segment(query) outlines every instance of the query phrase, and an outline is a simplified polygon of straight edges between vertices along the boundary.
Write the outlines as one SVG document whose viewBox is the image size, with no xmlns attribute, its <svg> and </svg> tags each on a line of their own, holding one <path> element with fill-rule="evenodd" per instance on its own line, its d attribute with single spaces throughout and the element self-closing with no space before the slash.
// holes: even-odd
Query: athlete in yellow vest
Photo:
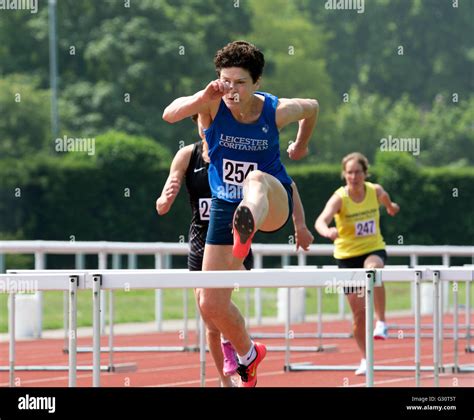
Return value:
<svg viewBox="0 0 474 420">
<path fill-rule="evenodd" d="M 380 230 L 379 215 L 379 208 L 381 204 L 385 206 L 389 215 L 394 216 L 400 211 L 398 204 L 392 202 L 389 195 L 380 185 L 367 182 L 369 164 L 367 158 L 360 153 L 351 153 L 342 159 L 342 177 L 346 180 L 346 185 L 337 189 L 327 203 L 323 211 L 316 220 L 315 227 L 319 234 L 335 242 L 334 255 L 339 268 L 383 268 L 387 258 L 384 241 Z M 365 353 L 365 298 L 361 289 L 345 290 L 353 315 L 353 331 L 356 342 L 363 355 L 360 365 L 356 371 L 356 375 L 364 375 L 366 370 Z M 383 286 L 375 288 L 374 297 L 375 312 L 377 321 L 374 333 L 374 339 L 387 339 L 387 328 L 385 322 L 385 290 Z M 328 227 L 334 217 L 337 227 Z"/>
</svg>

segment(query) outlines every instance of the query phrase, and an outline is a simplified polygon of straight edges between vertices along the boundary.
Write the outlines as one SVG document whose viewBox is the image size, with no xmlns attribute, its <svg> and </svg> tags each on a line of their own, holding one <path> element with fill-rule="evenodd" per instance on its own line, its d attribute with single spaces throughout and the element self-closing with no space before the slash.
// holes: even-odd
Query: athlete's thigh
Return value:
<svg viewBox="0 0 474 420">
<path fill-rule="evenodd" d="M 289 212 L 288 193 L 278 179 L 269 174 L 264 174 L 265 180 L 268 187 L 268 193 L 269 209 L 268 214 L 260 229 L 263 231 L 273 231 L 280 228 L 288 219 Z"/>
<path fill-rule="evenodd" d="M 203 271 L 224 270 L 236 270 L 241 269 L 242 264 L 241 260 L 235 258 L 232 254 L 233 245 L 216 245 L 206 244 L 204 250 L 203 267 Z"/>
</svg>

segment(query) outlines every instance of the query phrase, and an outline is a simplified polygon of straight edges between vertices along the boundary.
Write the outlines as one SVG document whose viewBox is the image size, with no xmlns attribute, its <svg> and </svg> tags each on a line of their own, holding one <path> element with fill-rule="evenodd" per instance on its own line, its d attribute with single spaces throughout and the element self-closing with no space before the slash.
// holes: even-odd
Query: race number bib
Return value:
<svg viewBox="0 0 474 420">
<path fill-rule="evenodd" d="M 225 159 L 223 159 L 223 172 L 224 182 L 230 184 L 242 186 L 243 182 L 248 175 L 252 171 L 257 170 L 258 166 L 257 163 L 249 162 L 242 162 Z"/>
<path fill-rule="evenodd" d="M 203 221 L 208 221 L 210 220 L 210 216 L 211 198 L 200 198 L 199 201 L 199 206 L 200 220 Z"/>
<path fill-rule="evenodd" d="M 375 220 L 371 220 L 356 222 L 355 225 L 355 231 L 356 237 L 361 237 L 375 235 L 376 233 L 376 227 Z"/>
</svg>

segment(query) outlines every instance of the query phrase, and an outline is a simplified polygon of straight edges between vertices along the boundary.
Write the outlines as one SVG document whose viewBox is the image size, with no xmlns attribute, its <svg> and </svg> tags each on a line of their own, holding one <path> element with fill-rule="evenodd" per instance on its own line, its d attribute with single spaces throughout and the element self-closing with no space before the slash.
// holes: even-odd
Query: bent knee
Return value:
<svg viewBox="0 0 474 420">
<path fill-rule="evenodd" d="M 384 267 L 384 263 L 382 259 L 378 256 L 374 255 L 370 255 L 364 262 L 364 268 L 372 269 L 375 268 L 382 268 Z"/>
<path fill-rule="evenodd" d="M 222 314 L 225 309 L 225 305 L 217 300 L 209 297 L 202 296 L 199 303 L 200 310 L 204 318 L 208 318 L 210 319 L 218 317 Z"/>
<path fill-rule="evenodd" d="M 253 170 L 255 171 L 251 171 L 247 176 L 244 181 L 244 185 L 246 182 L 247 184 L 251 181 L 255 181 L 263 183 L 267 181 L 265 181 L 266 174 L 263 172 L 259 170 Z"/>
</svg>

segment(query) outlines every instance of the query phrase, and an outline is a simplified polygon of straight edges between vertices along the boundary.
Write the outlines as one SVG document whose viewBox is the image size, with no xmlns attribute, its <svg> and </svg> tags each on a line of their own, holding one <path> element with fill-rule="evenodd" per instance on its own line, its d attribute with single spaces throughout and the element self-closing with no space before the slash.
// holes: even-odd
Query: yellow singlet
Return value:
<svg viewBox="0 0 474 420">
<path fill-rule="evenodd" d="M 380 215 L 379 210 L 379 205 L 374 184 L 365 181 L 365 196 L 363 201 L 359 203 L 354 202 L 347 193 L 345 187 L 341 187 L 334 192 L 342 198 L 342 205 L 340 211 L 335 216 L 336 227 L 338 231 L 338 237 L 335 241 L 334 257 L 338 259 L 343 259 L 355 257 L 363 255 L 379 249 L 385 249 L 385 243 L 381 234 L 379 219 Z"/>
</svg>

